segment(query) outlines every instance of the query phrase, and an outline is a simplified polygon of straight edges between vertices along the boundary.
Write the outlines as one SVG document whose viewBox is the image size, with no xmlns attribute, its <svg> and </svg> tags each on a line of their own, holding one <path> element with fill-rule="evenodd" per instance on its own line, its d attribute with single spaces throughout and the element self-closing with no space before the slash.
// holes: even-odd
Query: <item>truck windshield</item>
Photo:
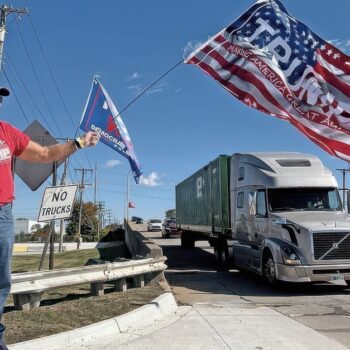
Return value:
<svg viewBox="0 0 350 350">
<path fill-rule="evenodd" d="M 341 211 L 342 207 L 337 188 L 279 188 L 277 189 L 268 189 L 268 196 L 269 208 L 271 212 L 285 211 Z"/>
</svg>

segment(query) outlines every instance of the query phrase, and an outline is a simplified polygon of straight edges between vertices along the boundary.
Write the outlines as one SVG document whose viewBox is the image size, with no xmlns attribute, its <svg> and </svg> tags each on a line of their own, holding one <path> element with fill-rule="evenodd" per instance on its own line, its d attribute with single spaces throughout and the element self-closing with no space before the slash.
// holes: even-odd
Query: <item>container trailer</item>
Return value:
<svg viewBox="0 0 350 350">
<path fill-rule="evenodd" d="M 315 155 L 299 153 L 236 153 L 231 156 L 221 155 L 200 169 L 176 186 L 176 208 L 178 229 L 182 231 L 181 244 L 183 248 L 193 248 L 197 240 L 208 240 L 211 245 L 221 267 L 233 267 L 250 270 L 260 275 L 271 285 L 279 281 L 296 282 L 332 282 L 341 280 L 350 285 L 350 215 L 344 211 L 340 198 L 336 179 Z"/>
</svg>

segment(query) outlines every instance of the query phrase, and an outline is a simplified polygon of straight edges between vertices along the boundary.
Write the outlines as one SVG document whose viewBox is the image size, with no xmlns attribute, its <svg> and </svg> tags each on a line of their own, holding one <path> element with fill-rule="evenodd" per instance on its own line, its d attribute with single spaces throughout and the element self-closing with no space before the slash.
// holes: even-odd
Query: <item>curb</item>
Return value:
<svg viewBox="0 0 350 350">
<path fill-rule="evenodd" d="M 69 346 L 86 345 L 86 343 L 96 342 L 100 339 L 106 339 L 106 337 L 113 336 L 127 332 L 138 330 L 168 315 L 174 314 L 178 306 L 172 293 L 166 292 L 147 304 L 137 309 L 125 314 L 106 320 L 70 331 L 14 344 L 8 346 L 9 350 L 34 350 L 41 349 L 60 350 Z"/>
</svg>

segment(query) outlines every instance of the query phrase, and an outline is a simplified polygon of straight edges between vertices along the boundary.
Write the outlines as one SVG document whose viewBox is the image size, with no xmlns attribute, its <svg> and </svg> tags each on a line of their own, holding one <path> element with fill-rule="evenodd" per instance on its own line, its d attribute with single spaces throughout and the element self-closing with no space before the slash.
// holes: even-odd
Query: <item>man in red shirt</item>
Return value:
<svg viewBox="0 0 350 350">
<path fill-rule="evenodd" d="M 45 163 L 58 161 L 66 158 L 80 148 L 93 146 L 99 141 L 99 135 L 93 132 L 89 132 L 83 136 L 67 143 L 44 147 L 30 140 L 29 137 L 8 123 L 0 121 L 0 350 L 8 350 L 3 339 L 3 335 L 5 328 L 1 321 L 4 306 L 10 291 L 11 285 L 11 261 L 14 239 L 14 222 L 12 212 L 12 202 L 14 199 L 14 184 L 11 165 L 14 156 L 24 160 L 39 163 Z M 3 96 L 9 96 L 9 91 L 5 88 L 0 88 L 0 104 Z"/>
</svg>

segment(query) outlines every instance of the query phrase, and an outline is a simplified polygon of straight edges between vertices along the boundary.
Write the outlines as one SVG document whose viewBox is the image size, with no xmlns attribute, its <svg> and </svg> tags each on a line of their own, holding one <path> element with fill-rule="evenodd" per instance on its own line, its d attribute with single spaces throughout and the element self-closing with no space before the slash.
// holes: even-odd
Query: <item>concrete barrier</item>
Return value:
<svg viewBox="0 0 350 350">
<path fill-rule="evenodd" d="M 13 249 L 13 253 L 16 254 L 28 253 L 29 254 L 41 254 L 44 247 L 44 243 L 38 242 L 29 242 L 27 243 L 15 243 Z M 120 246 L 125 243 L 121 241 L 114 241 L 112 242 L 82 242 L 80 246 L 80 250 L 89 249 L 106 249 Z M 65 242 L 62 247 L 62 251 L 70 251 L 77 250 L 77 242 Z M 59 251 L 59 244 L 55 242 L 54 247 L 54 251 L 57 252 Z"/>
<path fill-rule="evenodd" d="M 15 244 L 13 248 L 13 253 L 26 253 L 28 249 L 28 246 L 27 245 L 19 244 Z"/>
<path fill-rule="evenodd" d="M 163 256 L 163 252 L 161 247 L 160 247 L 142 233 L 138 231 L 131 222 L 125 222 L 125 238 L 126 244 L 133 258 L 134 257 L 140 256 L 144 257 L 155 258 Z"/>
</svg>

